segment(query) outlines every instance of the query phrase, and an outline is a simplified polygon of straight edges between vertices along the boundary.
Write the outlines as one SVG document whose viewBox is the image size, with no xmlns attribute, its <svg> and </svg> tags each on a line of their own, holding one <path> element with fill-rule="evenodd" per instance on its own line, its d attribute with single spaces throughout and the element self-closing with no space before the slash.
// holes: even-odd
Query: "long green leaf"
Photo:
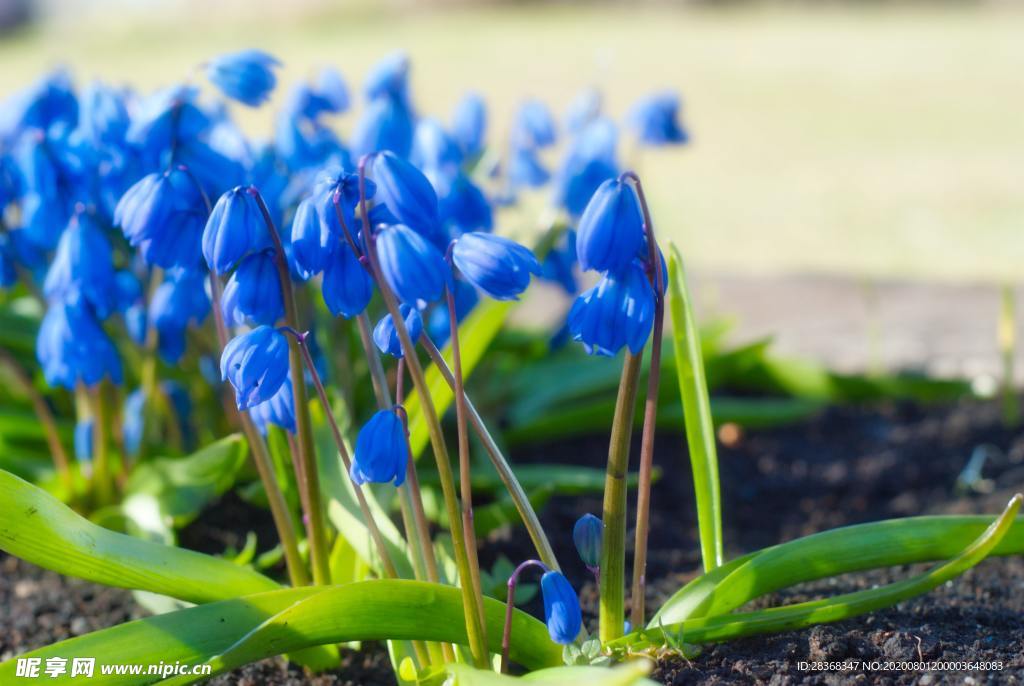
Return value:
<svg viewBox="0 0 1024 686">
<path fill-rule="evenodd" d="M 149 675 L 102 677 L 99 672 L 102 664 L 210 664 L 216 674 L 262 658 L 317 645 L 363 640 L 424 640 L 462 644 L 466 642 L 461 595 L 458 588 L 412 581 L 376 580 L 337 586 L 280 590 L 205 605 L 131 622 L 45 647 L 20 657 L 95 656 L 98 670 L 90 683 L 128 685 L 154 683 Z M 519 611 L 514 612 L 511 658 L 531 670 L 559 665 L 562 649 L 551 641 L 543 623 Z M 484 599 L 490 650 L 499 652 L 506 605 L 493 599 Z M 15 659 L 0 664 L 0 683 L 14 683 Z M 192 683 L 201 677 L 172 679 L 162 683 Z M 48 681 L 57 684 L 73 683 L 68 674 Z"/>
<path fill-rule="evenodd" d="M 980 534 L 992 520 L 986 516 L 925 516 L 882 521 L 839 528 L 815 534 L 748 554 L 690 582 L 668 600 L 649 623 L 648 628 L 701 617 L 723 615 L 762 595 L 800 583 L 863 570 L 947 559 L 955 555 Z M 994 550 L 993 555 L 1024 554 L 1024 518 L 1018 520 Z"/>
<path fill-rule="evenodd" d="M 666 635 L 675 636 L 684 641 L 697 644 L 722 641 L 760 634 L 800 629 L 817 624 L 834 622 L 887 607 L 929 591 L 958 576 L 981 561 L 991 553 L 1010 531 L 1022 501 L 1022 496 L 1016 495 L 1010 502 L 1004 512 L 952 559 L 936 566 L 920 575 L 884 586 L 840 595 L 830 598 L 752 612 L 700 617 L 669 625 L 664 624 L 620 639 L 612 647 L 627 647 L 638 648 L 645 644 L 662 642 Z"/>
<path fill-rule="evenodd" d="M 527 684 L 538 686 L 562 686 L 566 684 L 587 684 L 591 686 L 656 686 L 655 682 L 645 678 L 653 668 L 648 660 L 635 660 L 611 668 L 591 666 L 566 666 L 537 670 L 521 677 L 515 677 L 498 674 L 494 672 L 475 669 L 467 665 L 454 664 L 446 665 L 444 673 L 452 677 L 451 686 L 513 686 Z"/>
<path fill-rule="evenodd" d="M 278 584 L 256 572 L 221 559 L 195 552 L 149 542 L 102 528 L 83 518 L 49 494 L 8 472 L 0 471 L 0 549 L 27 561 L 60 573 L 110 586 L 149 591 L 196 603 L 205 603 L 278 588 Z"/>
<path fill-rule="evenodd" d="M 714 427 L 700 344 L 700 334 L 695 322 L 681 257 L 675 245 L 670 244 L 669 273 L 670 298 L 669 303 L 673 328 L 672 341 L 683 408 L 688 447 L 693 475 L 702 557 L 705 571 L 710 571 L 723 563 L 723 552 L 720 489 Z"/>
</svg>

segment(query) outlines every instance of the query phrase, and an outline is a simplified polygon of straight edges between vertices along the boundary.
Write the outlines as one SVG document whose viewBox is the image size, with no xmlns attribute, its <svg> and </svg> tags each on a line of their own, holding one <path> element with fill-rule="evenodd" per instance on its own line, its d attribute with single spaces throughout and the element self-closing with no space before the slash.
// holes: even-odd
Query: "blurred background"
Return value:
<svg viewBox="0 0 1024 686">
<path fill-rule="evenodd" d="M 234 49 L 260 46 L 282 59 L 284 85 L 332 63 L 357 87 L 370 64 L 399 48 L 413 59 L 413 93 L 419 112 L 446 117 L 467 88 L 485 94 L 491 109 L 491 142 L 499 141 L 515 107 L 526 96 L 541 98 L 559 114 L 585 86 L 602 90 L 608 112 L 619 118 L 639 96 L 664 88 L 680 92 L 691 143 L 684 148 L 625 150 L 623 155 L 646 180 L 660 233 L 675 240 L 706 287 L 699 291 L 705 307 L 735 313 L 742 334 L 776 333 L 784 350 L 821 356 L 818 339 L 832 341 L 831 363 L 853 369 L 867 365 L 869 340 L 877 340 L 877 358 L 889 366 L 925 365 L 936 374 L 976 373 L 998 363 L 995 336 L 999 284 L 1016 284 L 1024 253 L 1024 3 L 752 3 L 328 2 L 319 0 L 198 2 L 157 0 L 0 0 L 0 93 L 8 94 L 56 66 L 67 66 L 80 86 L 95 78 L 147 90 L 179 81 L 204 59 Z M 237 113 L 250 134 L 270 135 L 272 107 Z M 359 111 L 339 123 L 343 139 Z"/>
</svg>

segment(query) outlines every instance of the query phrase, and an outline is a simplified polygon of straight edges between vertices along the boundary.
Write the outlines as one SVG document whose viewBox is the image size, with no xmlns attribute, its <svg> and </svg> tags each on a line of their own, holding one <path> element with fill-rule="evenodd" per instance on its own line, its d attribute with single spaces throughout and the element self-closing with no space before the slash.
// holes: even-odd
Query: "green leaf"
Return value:
<svg viewBox="0 0 1024 686">
<path fill-rule="evenodd" d="M 525 491 L 533 492 L 548 486 L 555 485 L 557 493 L 565 495 L 577 495 L 600 492 L 604 489 L 605 470 L 601 469 L 550 463 L 543 464 L 524 464 L 516 467 L 515 473 Z M 474 492 L 503 493 L 504 487 L 497 473 L 482 463 L 475 466 L 471 478 Z M 439 487 L 437 471 L 429 468 L 420 470 L 421 483 L 433 487 Z M 626 486 L 633 488 L 637 485 L 637 473 L 629 473 Z"/>
<path fill-rule="evenodd" d="M 203 508 L 214 501 L 232 486 L 239 471 L 244 464 L 248 449 L 247 444 L 239 434 L 233 434 L 215 442 L 187 457 L 177 458 L 157 458 L 138 465 L 129 478 L 125 490 L 128 495 L 151 495 L 156 501 L 162 514 L 171 518 L 176 527 L 183 526 L 193 520 Z"/>
<path fill-rule="evenodd" d="M 1004 512 L 952 559 L 940 564 L 917 576 L 880 587 L 844 594 L 834 597 L 752 612 L 699 617 L 671 625 L 662 624 L 617 640 L 611 647 L 640 649 L 647 645 L 660 643 L 665 633 L 672 632 L 693 644 L 724 641 L 759 634 L 794 630 L 817 624 L 833 622 L 881 609 L 929 591 L 955 578 L 987 557 L 1012 529 L 1023 498 L 1018 493 L 1010 502 Z"/>
<path fill-rule="evenodd" d="M 375 580 L 337 586 L 280 590 L 215 603 L 134 621 L 48 646 L 20 657 L 91 656 L 98 662 L 94 684 L 117 684 L 121 686 L 153 683 L 151 675 L 100 678 L 99 669 L 101 664 L 210 663 L 215 674 L 259 659 L 312 646 L 362 640 L 425 640 L 464 644 L 466 637 L 460 590 L 454 587 L 403 580 Z M 552 642 L 543 623 L 517 610 L 513 616 L 512 659 L 532 670 L 560 664 L 561 647 Z M 491 599 L 484 599 L 490 650 L 499 653 L 505 609 L 504 603 Z M 14 683 L 16 659 L 0 664 L 0 683 Z M 202 677 L 180 677 L 161 682 L 168 684 L 193 683 Z M 68 674 L 48 681 L 57 684 L 73 683 Z"/>
<path fill-rule="evenodd" d="M 518 684 L 534 684 L 538 686 L 560 686 L 566 684 L 587 684 L 591 686 L 658 686 L 652 681 L 645 678 L 652 668 L 652 664 L 647 660 L 635 660 L 612 668 L 585 666 L 562 666 L 538 670 L 521 677 L 515 677 L 498 674 L 492 671 L 478 670 L 466 665 L 455 664 L 446 666 L 447 673 L 452 677 L 451 686 L 514 686 Z"/>
<path fill-rule="evenodd" d="M 722 520 L 718 465 L 714 428 L 700 345 L 700 336 L 694 317 L 681 257 L 674 244 L 670 244 L 669 273 L 670 298 L 668 302 L 671 314 L 673 329 L 672 342 L 684 414 L 687 441 L 693 475 L 702 558 L 705 571 L 712 570 L 723 563 Z"/>
<path fill-rule="evenodd" d="M 882 521 L 833 529 L 774 546 L 746 555 L 691 581 L 666 602 L 647 626 L 652 628 L 694 618 L 723 615 L 765 594 L 800 583 L 863 570 L 947 559 L 955 555 L 979 535 L 992 520 L 987 516 L 925 516 Z M 1024 518 L 1016 522 L 993 551 L 994 555 L 1024 554 Z"/>
<path fill-rule="evenodd" d="M 515 302 L 485 299 L 461 323 L 459 329 L 463 375 L 467 380 L 502 327 Z M 413 389 L 406 397 L 405 407 L 408 415 L 411 453 L 417 458 L 429 443 L 429 433 L 422 414 L 419 395 Z M 439 417 L 443 415 L 452 402 L 454 394 L 437 368 L 432 365 L 425 372 L 426 382 Z M 451 351 L 449 345 L 442 352 L 446 360 L 451 364 Z"/>
<path fill-rule="evenodd" d="M 278 588 L 278 584 L 252 570 L 238 566 L 228 561 L 195 552 L 154 543 L 104 529 L 83 518 L 49 494 L 5 471 L 0 472 L 0 550 L 56 572 L 110 586 L 149 591 L 196 603 L 204 603 Z"/>
</svg>

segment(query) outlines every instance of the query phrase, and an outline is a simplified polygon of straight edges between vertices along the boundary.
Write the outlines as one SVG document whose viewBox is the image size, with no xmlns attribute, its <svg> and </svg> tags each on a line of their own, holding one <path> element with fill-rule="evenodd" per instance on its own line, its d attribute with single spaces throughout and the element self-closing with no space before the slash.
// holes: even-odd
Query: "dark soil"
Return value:
<svg viewBox="0 0 1024 686">
<path fill-rule="evenodd" d="M 926 409 L 914 406 L 833 409 L 802 425 L 733 435 L 719 448 L 727 556 L 841 525 L 926 513 L 999 512 L 1013 492 L 1024 489 L 1024 434 L 1002 427 L 997 406 L 966 402 L 955 406 Z M 665 659 L 659 664 L 654 678 L 666 684 L 715 683 L 966 683 L 1018 683 L 1024 680 L 1024 559 L 989 559 L 949 585 L 897 607 L 833 625 L 711 646 L 693 660 Z M 63 578 L 13 559 L 0 556 L 0 659 L 82 633 L 144 615 L 127 592 Z M 655 459 L 663 474 L 654 488 L 648 607 L 652 608 L 700 572 L 689 470 L 683 438 L 667 435 L 657 442 Z M 218 684 L 395 684 L 382 646 L 347 654 L 341 669 L 311 679 L 279 659 L 265 661 L 213 680 Z M 262 547 L 272 539 L 265 515 L 230 497 L 181 534 L 184 545 L 214 553 L 241 545 L 246 530 L 257 530 Z M 593 621 L 596 591 L 574 553 L 568 531 L 582 512 L 600 513 L 600 495 L 555 499 L 540 513 L 548 531 L 567 533 L 552 540 L 571 580 L 580 588 L 588 621 Z M 1002 661 L 1002 670 L 962 672 L 801 671 L 799 662 L 882 661 Z M 806 584 L 756 601 L 757 608 L 865 588 L 905 578 L 917 570 L 903 567 Z M 604 465 L 605 437 L 519 450 L 512 458 L 518 461 Z M 527 539 L 520 531 L 499 531 L 482 545 L 485 563 L 500 553 L 517 560 L 532 554 Z M 977 447 L 991 445 L 980 483 L 973 489 L 958 489 L 957 479 Z"/>
</svg>

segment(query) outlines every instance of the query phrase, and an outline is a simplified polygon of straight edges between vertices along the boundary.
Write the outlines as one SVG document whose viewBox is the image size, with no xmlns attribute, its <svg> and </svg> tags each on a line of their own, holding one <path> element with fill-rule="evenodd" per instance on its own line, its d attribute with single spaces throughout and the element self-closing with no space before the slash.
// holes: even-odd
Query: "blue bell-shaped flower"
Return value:
<svg viewBox="0 0 1024 686">
<path fill-rule="evenodd" d="M 210 301 L 205 288 L 205 280 L 201 272 L 179 269 L 169 270 L 165 279 L 155 291 L 150 302 L 148 313 L 149 324 L 155 328 L 158 334 L 158 349 L 162 358 L 169 363 L 176 363 L 184 352 L 186 343 L 186 332 L 190 324 L 200 324 L 206 317 L 210 309 Z"/>
<path fill-rule="evenodd" d="M 249 321 L 259 324 L 272 325 L 285 315 L 285 311 L 280 282 L 273 250 L 265 250 L 260 252 L 251 254 L 244 258 L 230 278 L 222 295 L 221 306 L 226 320 L 241 326 Z"/>
<path fill-rule="evenodd" d="M 249 413 L 261 434 L 266 435 L 270 425 L 275 425 L 294 434 L 296 430 L 296 423 L 294 407 L 294 393 L 290 375 L 276 393 L 267 400 L 251 407 Z"/>
<path fill-rule="evenodd" d="M 333 315 L 349 318 L 357 316 L 365 310 L 373 294 L 373 281 L 349 245 L 341 244 L 337 248 L 325 267 L 322 283 L 322 293 L 326 306 Z"/>
<path fill-rule="evenodd" d="M 554 144 L 556 140 L 556 124 L 551 112 L 545 104 L 537 100 L 528 100 L 521 105 L 515 116 L 512 128 L 512 139 L 515 145 L 519 147 L 543 148 Z"/>
<path fill-rule="evenodd" d="M 65 299 L 73 293 L 80 293 L 93 307 L 100 318 L 104 318 L 113 312 L 116 306 L 117 292 L 114 281 L 115 275 L 111 244 L 91 215 L 80 213 L 74 216 L 60 238 L 55 255 L 46 276 L 43 287 L 44 294 L 48 300 L 58 298 Z"/>
<path fill-rule="evenodd" d="M 48 385 L 72 389 L 80 382 L 90 387 L 105 378 L 120 384 L 122 376 L 121 362 L 114 344 L 101 327 L 90 307 L 80 296 L 72 296 L 70 300 L 51 303 L 41 323 L 36 343 L 36 353 Z"/>
<path fill-rule="evenodd" d="M 553 199 L 556 205 L 562 205 L 572 217 L 578 217 L 584 210 L 590 199 L 602 183 L 618 175 L 619 169 L 616 152 L 618 133 L 615 124 L 607 118 L 598 118 L 587 125 L 575 136 L 556 174 L 553 184 Z"/>
<path fill-rule="evenodd" d="M 243 410 L 270 399 L 285 382 L 289 369 L 289 350 L 285 334 L 269 326 L 259 326 L 251 331 L 236 337 L 227 344 L 221 356 L 221 378 L 231 383 L 235 390 L 238 410 Z"/>
<path fill-rule="evenodd" d="M 635 191 L 630 183 L 620 178 L 615 178 L 603 182 L 588 203 L 577 228 L 576 249 L 578 260 L 583 269 L 590 270 L 618 272 L 628 267 L 640 253 L 644 245 L 643 217 Z"/>
<path fill-rule="evenodd" d="M 238 186 L 226 192 L 219 198 L 206 223 L 202 239 L 203 255 L 209 268 L 219 275 L 227 274 L 246 254 L 268 247 L 270 243 L 269 235 L 256 199 L 246 186 Z"/>
<path fill-rule="evenodd" d="M 613 356 L 625 345 L 635 354 L 641 351 L 652 329 L 655 303 L 655 295 L 648 278 L 640 264 L 635 262 L 620 274 L 607 273 L 595 286 L 578 296 L 568 314 L 567 323 L 574 340 L 582 342 L 588 354 Z"/>
<path fill-rule="evenodd" d="M 113 222 L 121 229 L 131 245 L 138 248 L 145 262 L 166 268 L 181 266 L 191 269 L 197 267 L 201 258 L 201 236 L 206 223 L 205 205 L 199 190 L 187 173 L 177 168 L 166 173 L 148 175 L 131 187 L 116 205 Z"/>
<path fill-rule="evenodd" d="M 584 564 L 591 570 L 600 568 L 603 533 L 603 524 L 601 519 L 592 514 L 588 513 L 578 519 L 574 526 L 573 533 L 573 539 L 577 550 Z"/>
<path fill-rule="evenodd" d="M 452 136 L 460 147 L 464 156 L 471 158 L 480 154 L 483 150 L 487 127 L 487 116 L 486 103 L 478 93 L 471 92 L 464 95 L 456 106 L 452 115 L 451 128 Z"/>
<path fill-rule="evenodd" d="M 407 54 L 400 51 L 386 56 L 374 65 L 367 75 L 363 91 L 368 100 L 373 100 L 383 98 L 396 98 L 404 101 L 407 97 L 410 62 Z"/>
<path fill-rule="evenodd" d="M 291 257 L 295 270 L 306 280 L 323 271 L 330 262 L 339 246 L 340 237 L 332 234 L 326 223 L 321 221 L 319 212 L 315 206 L 312 198 L 307 198 L 298 205 L 293 218 L 291 230 Z"/>
<path fill-rule="evenodd" d="M 368 482 L 377 483 L 393 482 L 396 487 L 404 482 L 409 456 L 409 448 L 404 426 L 396 408 L 379 411 L 363 426 L 358 435 L 350 475 L 356 485 L 361 485 Z"/>
<path fill-rule="evenodd" d="M 355 209 L 360 200 L 359 178 L 357 174 L 345 172 L 342 168 L 336 165 L 330 165 L 319 172 L 310 196 L 323 226 L 339 240 L 346 240 L 346 229 L 355 241 L 359 231 L 355 217 Z M 364 178 L 364 189 L 368 200 L 375 196 L 376 186 L 372 180 Z M 337 217 L 340 208 L 341 220 Z"/>
<path fill-rule="evenodd" d="M 353 157 L 358 158 L 364 155 L 387 150 L 405 158 L 410 152 L 414 133 L 414 118 L 411 110 L 405 102 L 393 97 L 381 97 L 369 102 L 357 122 L 349 141 Z"/>
<path fill-rule="evenodd" d="M 83 137 L 96 147 L 105 146 L 120 146 L 124 144 L 130 121 L 126 101 L 125 92 L 97 82 L 92 84 L 83 92 L 80 112 L 79 131 Z"/>
<path fill-rule="evenodd" d="M 515 300 L 528 286 L 531 274 L 539 274 L 541 269 L 537 259 L 529 249 L 509 239 L 488 233 L 472 232 L 463 235 L 455 241 L 452 251 L 452 261 L 467 281 L 496 300 Z"/>
<path fill-rule="evenodd" d="M 437 120 L 432 118 L 425 118 L 418 121 L 414 134 L 413 144 L 409 160 L 412 164 L 422 170 L 449 173 L 457 172 L 463 160 L 462 150 L 455 140 L 448 134 Z"/>
<path fill-rule="evenodd" d="M 439 250 L 422 236 L 404 224 L 382 226 L 376 238 L 380 267 L 384 278 L 400 301 L 415 307 L 438 300 L 442 295 L 450 274 L 449 268 Z"/>
<path fill-rule="evenodd" d="M 280 66 L 280 62 L 268 53 L 254 48 L 220 56 L 207 63 L 206 73 L 209 80 L 228 96 L 251 107 L 257 107 L 267 100 L 276 84 L 276 77 L 272 69 Z"/>
<path fill-rule="evenodd" d="M 396 358 L 402 358 L 404 354 L 398 334 L 392 317 L 389 312 L 376 325 L 373 332 L 373 338 L 376 345 L 381 352 Z M 423 330 L 423 321 L 419 310 L 404 304 L 400 304 L 400 311 L 411 340 L 415 346 Z"/>
<path fill-rule="evenodd" d="M 383 152 L 373 157 L 372 172 L 376 187 L 375 202 L 384 204 L 398 222 L 407 226 L 426 238 L 442 250 L 447 246 L 446 237 L 441 227 L 437 196 L 435 190 L 425 175 L 412 164 L 390 152 Z"/>
<path fill-rule="evenodd" d="M 545 620 L 551 639 L 556 643 L 565 645 L 573 643 L 581 631 L 582 625 L 582 615 L 578 597 L 568 580 L 558 571 L 548 571 L 541 577 L 541 590 L 545 615 Z"/>
<path fill-rule="evenodd" d="M 689 139 L 689 135 L 679 122 L 680 97 L 674 92 L 663 92 L 648 96 L 636 103 L 627 116 L 627 124 L 635 130 L 640 141 L 649 145 L 656 146 L 685 144 Z"/>
<path fill-rule="evenodd" d="M 493 227 L 493 210 L 482 190 L 460 171 L 440 189 L 439 208 L 442 224 L 449 235 L 456 236 L 472 231 L 490 231 Z"/>
</svg>

